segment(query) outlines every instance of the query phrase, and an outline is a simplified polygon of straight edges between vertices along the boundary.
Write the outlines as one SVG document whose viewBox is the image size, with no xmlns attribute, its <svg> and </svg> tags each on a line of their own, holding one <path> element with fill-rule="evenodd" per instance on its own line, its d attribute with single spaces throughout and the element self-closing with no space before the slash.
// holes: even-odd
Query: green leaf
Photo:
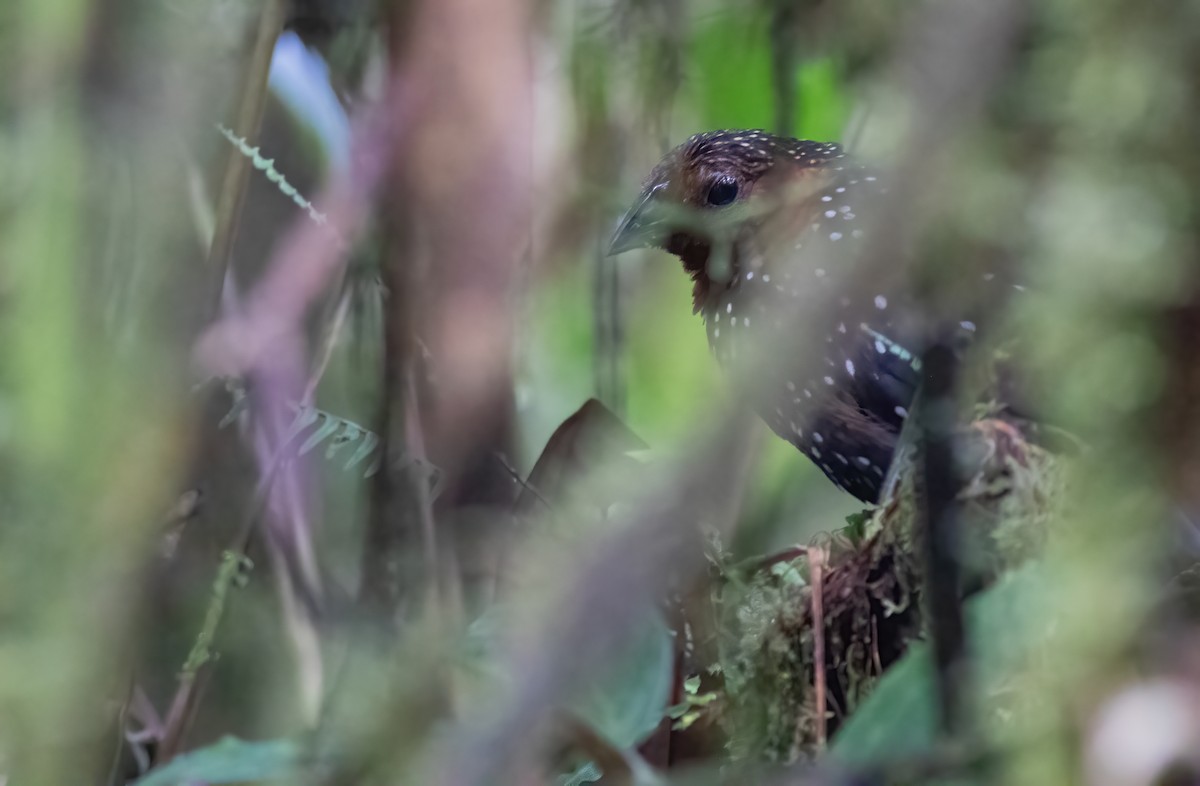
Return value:
<svg viewBox="0 0 1200 786">
<path fill-rule="evenodd" d="M 167 786 L 195 782 L 217 784 L 274 781 L 296 778 L 305 760 L 303 749 L 297 741 L 290 739 L 251 742 L 225 737 L 213 745 L 177 757 L 165 766 L 154 770 L 135 782 L 134 786 Z"/>
<path fill-rule="evenodd" d="M 889 669 L 869 697 L 844 725 L 833 741 L 830 753 L 834 758 L 847 763 L 863 763 L 923 751 L 933 745 L 936 725 L 934 670 L 929 643 L 920 643 L 912 647 L 902 659 Z M 966 609 L 972 647 L 972 655 L 976 681 L 986 696 L 1015 673 L 1035 645 L 1038 637 L 1031 628 L 1036 625 L 1042 631 L 1047 620 L 1037 614 L 1046 591 L 1045 568 L 1038 563 L 1015 572 L 999 583 L 969 601 Z"/>
<path fill-rule="evenodd" d="M 640 742 L 656 729 L 663 718 L 670 698 L 674 668 L 674 655 L 670 630 L 659 612 L 649 612 L 638 625 L 629 645 L 601 671 L 572 706 L 578 716 L 618 748 L 629 748 Z"/>
</svg>

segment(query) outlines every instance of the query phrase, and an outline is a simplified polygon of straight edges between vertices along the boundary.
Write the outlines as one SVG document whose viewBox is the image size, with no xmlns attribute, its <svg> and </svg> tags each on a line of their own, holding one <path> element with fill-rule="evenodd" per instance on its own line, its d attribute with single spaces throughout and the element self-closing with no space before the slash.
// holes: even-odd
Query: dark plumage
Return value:
<svg viewBox="0 0 1200 786">
<path fill-rule="evenodd" d="M 727 368 L 739 352 L 752 348 L 771 360 L 767 377 L 741 389 L 752 391 L 754 407 L 774 431 L 810 457 L 834 483 L 864 501 L 876 501 L 919 381 L 914 310 L 904 292 L 866 290 L 870 303 L 853 303 L 838 287 L 846 282 L 825 272 L 861 251 L 868 213 L 887 189 L 873 171 L 846 158 L 839 145 L 782 138 L 757 130 L 725 130 L 695 135 L 670 153 L 651 173 L 638 200 L 623 221 L 613 241 L 612 253 L 642 246 L 660 247 L 679 257 L 694 281 L 693 306 L 703 316 L 713 352 Z M 820 297 L 836 314 L 823 337 L 824 354 L 819 369 L 801 377 L 790 358 L 776 357 L 796 344 L 787 334 L 787 309 L 800 295 L 811 296 L 813 287 L 828 288 Z M 958 329 L 971 333 L 975 325 L 965 320 Z"/>
</svg>

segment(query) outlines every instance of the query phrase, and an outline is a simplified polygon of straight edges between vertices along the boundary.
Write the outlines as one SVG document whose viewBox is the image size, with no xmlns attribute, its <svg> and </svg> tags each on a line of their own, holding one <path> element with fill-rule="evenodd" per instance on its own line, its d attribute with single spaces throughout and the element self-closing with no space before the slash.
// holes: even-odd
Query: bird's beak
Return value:
<svg viewBox="0 0 1200 786">
<path fill-rule="evenodd" d="M 666 219 L 666 212 L 657 195 L 666 188 L 666 183 L 654 183 L 646 188 L 633 206 L 622 219 L 610 243 L 608 254 L 614 255 L 638 248 L 658 247 L 666 242 L 669 232 Z"/>
</svg>

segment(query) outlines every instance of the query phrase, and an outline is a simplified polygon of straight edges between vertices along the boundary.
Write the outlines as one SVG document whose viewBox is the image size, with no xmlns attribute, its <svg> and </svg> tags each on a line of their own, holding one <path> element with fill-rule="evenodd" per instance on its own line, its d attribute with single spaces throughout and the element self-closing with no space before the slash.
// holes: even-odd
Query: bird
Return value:
<svg viewBox="0 0 1200 786">
<path fill-rule="evenodd" d="M 835 485 L 866 503 L 878 502 L 901 433 L 921 381 L 921 344 L 924 328 L 914 295 L 901 286 L 849 290 L 845 277 L 832 275 L 834 266 L 862 253 L 868 239 L 869 219 L 888 194 L 887 180 L 879 171 L 846 155 L 840 144 L 794 139 L 755 129 L 697 133 L 670 151 L 645 179 L 639 196 L 620 222 L 609 247 L 610 255 L 652 246 L 675 255 L 693 282 L 693 310 L 702 316 L 712 352 L 769 427 L 811 459 Z M 796 346 L 786 314 L 803 299 L 810 303 L 814 293 L 832 315 L 818 342 L 824 351 L 816 368 L 803 369 L 784 354 Z M 747 380 L 737 358 L 753 349 L 767 359 L 765 377 Z M 970 337 L 977 325 L 965 317 L 954 326 L 956 337 Z"/>
</svg>

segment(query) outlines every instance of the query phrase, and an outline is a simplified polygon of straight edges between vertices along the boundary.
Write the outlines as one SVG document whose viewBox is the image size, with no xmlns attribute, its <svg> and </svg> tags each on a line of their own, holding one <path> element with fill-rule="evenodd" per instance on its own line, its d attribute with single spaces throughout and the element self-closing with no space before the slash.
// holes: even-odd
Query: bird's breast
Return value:
<svg viewBox="0 0 1200 786">
<path fill-rule="evenodd" d="M 702 309 L 711 350 L 728 375 L 736 397 L 750 404 L 774 432 L 800 449 L 837 485 L 865 501 L 876 500 L 918 381 L 915 354 L 888 336 L 896 327 L 890 312 L 898 304 L 886 294 L 869 294 L 869 303 L 858 303 L 838 292 L 832 276 L 819 267 L 803 275 L 795 268 L 773 268 L 760 261 L 744 265 L 726 287 L 710 291 Z M 804 309 L 816 312 L 805 320 Z"/>
</svg>

